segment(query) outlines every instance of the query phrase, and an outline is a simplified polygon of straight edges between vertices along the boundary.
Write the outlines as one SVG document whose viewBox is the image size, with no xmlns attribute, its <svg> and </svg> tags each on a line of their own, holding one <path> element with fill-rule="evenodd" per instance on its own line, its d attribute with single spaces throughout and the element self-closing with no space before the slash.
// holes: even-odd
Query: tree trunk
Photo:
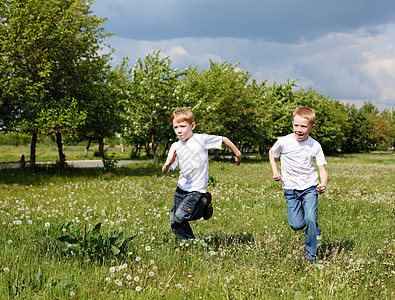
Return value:
<svg viewBox="0 0 395 300">
<path fill-rule="evenodd" d="M 156 154 L 156 150 L 157 146 L 155 143 L 155 136 L 156 135 L 152 134 L 151 145 L 152 143 L 152 150 L 154 162 L 158 162 L 158 158 Z"/>
<path fill-rule="evenodd" d="M 91 143 L 92 139 L 90 137 L 88 140 L 88 143 L 85 149 L 85 156 L 89 155 L 88 154 L 88 151 L 91 145 Z"/>
<path fill-rule="evenodd" d="M 215 149 L 214 152 L 214 159 L 218 159 L 219 157 L 219 149 Z"/>
<path fill-rule="evenodd" d="M 137 143 L 136 145 L 136 149 L 134 155 L 134 157 L 140 157 L 141 151 L 141 143 Z"/>
<path fill-rule="evenodd" d="M 145 143 L 145 147 L 146 153 L 147 158 L 150 157 L 150 150 L 149 143 L 147 143 L 149 144 Z"/>
<path fill-rule="evenodd" d="M 37 132 L 33 132 L 32 137 L 30 151 L 30 166 L 33 167 L 35 166 L 36 162 L 36 151 L 37 137 L 38 133 Z"/>
<path fill-rule="evenodd" d="M 99 142 L 99 146 L 98 151 L 99 157 L 103 157 L 104 152 L 103 141 L 102 137 L 99 137 L 98 142 Z"/>
<path fill-rule="evenodd" d="M 62 137 L 60 132 L 56 132 L 56 140 L 58 148 L 59 160 L 59 161 L 62 166 L 65 162 L 65 155 L 63 153 L 63 146 Z"/>
<path fill-rule="evenodd" d="M 168 138 L 167 137 L 166 142 L 163 152 L 162 156 L 165 157 L 167 152 L 169 148 L 170 142 L 170 138 Z"/>
</svg>

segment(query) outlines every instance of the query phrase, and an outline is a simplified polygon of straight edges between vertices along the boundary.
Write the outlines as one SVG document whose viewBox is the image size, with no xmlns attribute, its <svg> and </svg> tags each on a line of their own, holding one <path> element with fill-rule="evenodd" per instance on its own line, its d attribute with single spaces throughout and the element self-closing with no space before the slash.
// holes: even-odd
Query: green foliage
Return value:
<svg viewBox="0 0 395 300">
<path fill-rule="evenodd" d="M 105 152 L 102 158 L 103 159 L 103 163 L 104 171 L 107 172 L 114 170 L 119 160 L 114 158 L 114 155 L 107 155 Z"/>
<path fill-rule="evenodd" d="M 168 140 L 171 133 L 171 125 L 169 121 L 171 113 L 178 105 L 180 95 L 178 89 L 179 83 L 179 79 L 186 74 L 188 68 L 181 71 L 171 68 L 171 61 L 169 57 L 160 58 L 160 51 L 154 51 L 143 59 L 139 59 L 134 67 L 130 69 L 130 83 L 127 90 L 129 96 L 127 102 L 126 118 L 128 121 L 124 134 L 126 140 L 138 145 L 148 145 L 151 143 L 154 159 L 157 160 L 156 149 L 161 142 L 164 143 Z"/>
<path fill-rule="evenodd" d="M 256 106 L 253 98 L 248 96 L 250 91 L 246 86 L 251 74 L 238 69 L 238 65 L 233 65 L 227 62 L 219 64 L 210 60 L 210 66 L 208 70 L 203 70 L 199 73 L 195 70 L 188 73 L 181 85 L 182 92 L 185 96 L 181 106 L 187 106 L 192 109 L 195 115 L 195 120 L 197 124 L 196 131 L 203 133 L 215 134 L 229 137 L 235 144 L 242 148 L 254 145 L 255 111 Z"/>
<path fill-rule="evenodd" d="M 61 242 L 60 251 L 68 256 L 87 257 L 94 260 L 103 261 L 103 260 L 122 255 L 126 256 L 127 248 L 127 243 L 133 239 L 134 237 L 126 236 L 123 229 L 118 230 L 110 227 L 103 233 L 101 231 L 101 223 L 97 223 L 93 228 L 89 228 L 86 224 L 83 231 L 76 229 L 73 222 L 69 222 L 63 226 L 67 234 L 57 238 Z"/>
</svg>

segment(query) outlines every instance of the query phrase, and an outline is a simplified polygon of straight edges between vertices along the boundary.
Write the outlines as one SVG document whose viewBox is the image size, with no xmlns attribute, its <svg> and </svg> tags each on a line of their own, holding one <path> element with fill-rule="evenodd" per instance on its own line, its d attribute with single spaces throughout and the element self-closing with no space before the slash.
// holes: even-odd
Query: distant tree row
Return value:
<svg viewBox="0 0 395 300">
<path fill-rule="evenodd" d="M 175 137 L 170 119 L 171 112 L 178 107 L 187 106 L 195 112 L 197 126 L 195 131 L 228 136 L 244 151 L 266 153 L 278 136 L 290 133 L 292 112 L 297 106 L 308 105 L 317 112 L 317 128 L 312 133 L 322 144 L 326 152 L 356 152 L 374 150 L 385 150 L 394 146 L 395 135 L 394 110 L 387 110 L 381 113 L 368 101 L 359 109 L 322 95 L 310 89 L 305 90 L 297 86 L 295 81 L 268 86 L 267 82 L 257 83 L 247 72 L 228 62 L 218 63 L 211 61 L 208 69 L 199 71 L 197 67 L 190 67 L 180 70 L 171 67 L 170 57 L 161 57 L 160 51 L 154 51 L 143 58 L 138 59 L 134 67 L 129 68 L 127 59 L 113 69 L 110 63 L 111 49 L 104 42 L 108 36 L 101 24 L 105 21 L 93 15 L 88 2 L 80 0 L 0 0 L 0 128 L 4 131 L 31 133 L 31 147 L 30 164 L 35 165 L 35 151 L 38 135 L 54 135 L 59 151 L 59 162 L 64 163 L 62 139 L 78 141 L 87 140 L 87 150 L 92 141 L 98 141 L 100 155 L 104 156 L 104 138 L 120 134 L 125 143 L 133 144 L 136 156 L 143 149 L 155 159 L 166 154 Z"/>
<path fill-rule="evenodd" d="M 242 71 L 235 65 L 227 62 L 219 63 L 211 61 L 208 70 L 199 71 L 195 68 L 187 68 L 181 71 L 170 67 L 170 57 L 160 58 L 160 51 L 154 51 L 143 60 L 139 59 L 135 67 L 130 70 L 127 106 L 128 110 L 124 135 L 125 139 L 135 144 L 136 149 L 144 145 L 146 149 L 152 149 L 154 158 L 159 144 L 164 155 L 175 138 L 170 119 L 171 112 L 178 107 L 187 106 L 194 112 L 197 125 L 196 131 L 226 136 L 232 139 L 243 151 L 251 151 L 266 154 L 278 137 L 290 133 L 292 129 L 292 114 L 297 106 L 311 106 L 317 114 L 316 128 L 311 135 L 319 140 L 327 153 L 342 152 L 346 153 L 377 150 L 387 150 L 395 145 L 395 110 L 387 110 L 380 113 L 372 103 L 367 102 L 360 108 L 342 103 L 341 101 L 324 96 L 310 89 L 305 90 L 297 86 L 295 80 L 280 84 L 274 83 L 268 87 L 267 82 L 257 83 L 248 72 Z"/>
</svg>

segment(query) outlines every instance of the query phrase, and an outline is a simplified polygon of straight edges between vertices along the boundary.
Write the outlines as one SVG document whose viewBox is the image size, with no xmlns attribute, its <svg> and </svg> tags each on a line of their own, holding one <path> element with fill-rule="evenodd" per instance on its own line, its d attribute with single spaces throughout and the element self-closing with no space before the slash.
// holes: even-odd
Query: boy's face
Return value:
<svg viewBox="0 0 395 300">
<path fill-rule="evenodd" d="M 180 122 L 175 120 L 173 122 L 173 127 L 176 134 L 180 141 L 187 141 L 191 136 L 192 138 L 194 128 L 195 128 L 196 123 L 195 125 L 194 121 L 191 125 L 189 122 L 185 121 Z"/>
<path fill-rule="evenodd" d="M 315 128 L 315 124 L 311 124 L 308 119 L 302 117 L 296 114 L 293 120 L 293 127 L 294 135 L 297 141 L 301 142 L 306 140 L 308 137 L 310 132 Z"/>
</svg>

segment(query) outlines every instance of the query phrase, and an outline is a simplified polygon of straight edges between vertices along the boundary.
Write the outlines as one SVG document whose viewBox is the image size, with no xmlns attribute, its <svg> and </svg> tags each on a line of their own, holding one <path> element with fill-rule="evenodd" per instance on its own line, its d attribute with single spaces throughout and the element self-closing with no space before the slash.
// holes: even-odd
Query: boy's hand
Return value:
<svg viewBox="0 0 395 300">
<path fill-rule="evenodd" d="M 175 149 L 172 157 L 169 163 L 170 166 L 174 163 L 177 155 L 177 154 Z"/>
<path fill-rule="evenodd" d="M 236 164 L 238 167 L 241 163 L 242 157 L 240 152 L 240 156 L 236 156 L 235 159 Z"/>
<path fill-rule="evenodd" d="M 322 184 L 318 184 L 316 188 L 319 193 L 322 194 L 325 192 L 326 188 L 326 186 Z"/>
<path fill-rule="evenodd" d="M 273 175 L 273 179 L 276 181 L 280 181 L 281 179 L 281 174 L 277 172 L 278 173 L 274 173 Z"/>
</svg>

